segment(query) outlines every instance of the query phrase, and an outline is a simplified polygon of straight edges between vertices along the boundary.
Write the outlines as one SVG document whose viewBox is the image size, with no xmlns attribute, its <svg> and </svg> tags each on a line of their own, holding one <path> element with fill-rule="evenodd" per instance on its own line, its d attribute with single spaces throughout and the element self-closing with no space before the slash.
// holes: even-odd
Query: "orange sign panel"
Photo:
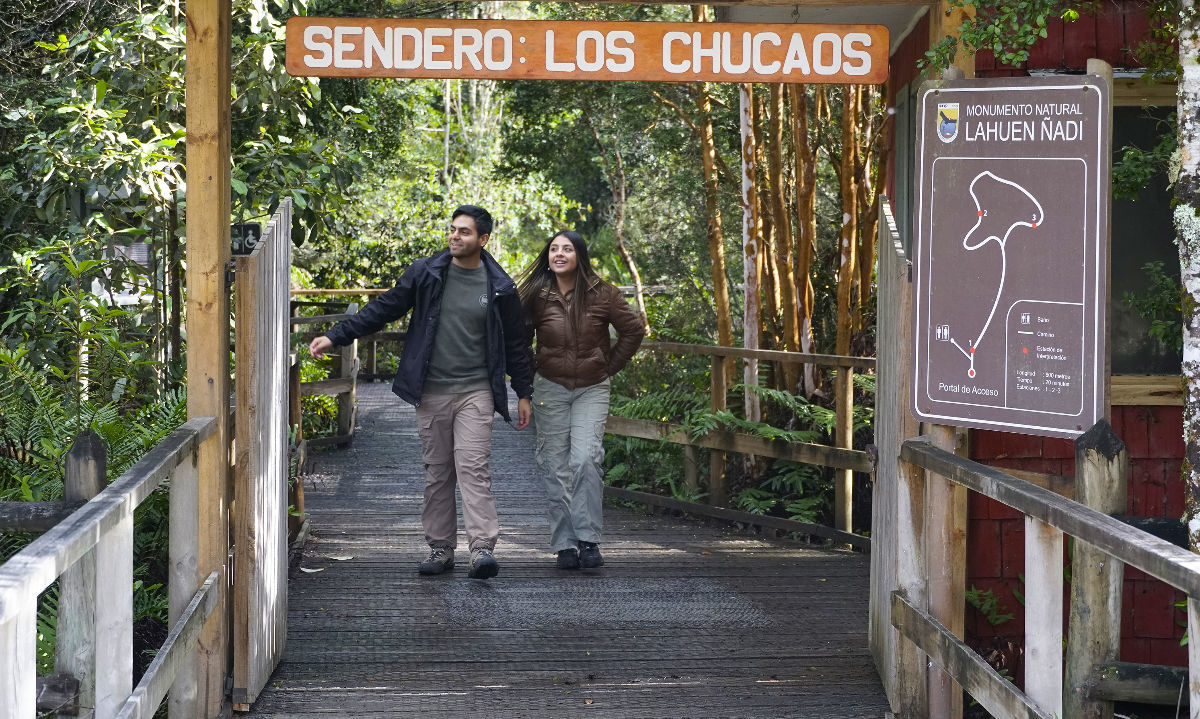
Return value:
<svg viewBox="0 0 1200 719">
<path fill-rule="evenodd" d="M 286 69 L 296 76 L 525 79 L 553 80 L 769 82 L 878 84 L 887 80 L 889 35 L 885 26 L 743 23 L 694 23 L 392 19 L 292 17 L 286 25 Z"/>
</svg>

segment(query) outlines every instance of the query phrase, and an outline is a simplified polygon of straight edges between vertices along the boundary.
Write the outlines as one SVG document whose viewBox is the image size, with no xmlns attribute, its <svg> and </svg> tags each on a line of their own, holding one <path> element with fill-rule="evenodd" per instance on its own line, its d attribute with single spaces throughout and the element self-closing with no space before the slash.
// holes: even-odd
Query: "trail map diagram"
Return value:
<svg viewBox="0 0 1200 719">
<path fill-rule="evenodd" d="M 1019 184 L 998 176 L 990 171 L 982 171 L 970 181 L 969 192 L 974 203 L 977 220 L 962 241 L 963 248 L 969 251 L 978 250 L 991 242 L 998 243 L 1000 250 L 997 287 L 986 319 L 974 340 L 967 339 L 965 348 L 953 335 L 948 340 L 967 358 L 969 365 L 965 375 L 971 379 L 976 377 L 975 361 L 976 355 L 991 324 L 1004 289 L 1007 267 L 1007 242 L 1014 231 L 1021 227 L 1035 229 L 1044 222 L 1044 212 L 1041 203 L 1027 190 Z M 997 196 L 1016 189 L 1028 201 L 1029 209 L 1020 204 L 1009 201 L 994 201 Z M 989 208 L 1001 208 L 998 212 Z"/>
<path fill-rule="evenodd" d="M 1097 76 L 1035 78 L 934 80 L 918 91 L 911 252 L 912 307 L 911 410 L 921 422 L 1076 438 L 1104 416 L 1109 186 L 1111 171 L 1110 86 Z"/>
</svg>

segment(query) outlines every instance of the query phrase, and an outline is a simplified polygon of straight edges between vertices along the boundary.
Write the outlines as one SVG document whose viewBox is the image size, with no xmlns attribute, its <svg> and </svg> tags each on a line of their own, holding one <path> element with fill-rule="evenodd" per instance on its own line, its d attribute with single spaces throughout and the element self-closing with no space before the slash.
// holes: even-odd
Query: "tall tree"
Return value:
<svg viewBox="0 0 1200 719">
<path fill-rule="evenodd" d="M 792 352 L 800 351 L 800 339 L 796 279 L 794 264 L 795 251 L 784 181 L 783 147 L 784 143 L 784 87 L 780 84 L 773 84 L 770 88 L 769 152 L 768 173 L 770 178 L 772 226 L 774 233 L 774 252 L 783 329 L 783 349 Z M 796 392 L 798 384 L 798 369 L 792 363 L 786 363 L 781 366 L 785 389 L 790 392 Z"/>
<path fill-rule="evenodd" d="M 1174 220 L 1180 257 L 1182 283 L 1188 299 L 1184 304 L 1183 330 L 1184 336 L 1182 369 L 1186 387 L 1184 420 L 1186 499 L 1185 517 L 1192 549 L 1200 552 L 1200 16 L 1194 0 L 1180 0 L 1178 51 L 1180 69 L 1177 96 L 1178 140 L 1180 163 L 1175 188 Z"/>
<path fill-rule="evenodd" d="M 762 319 L 761 292 L 762 262 L 762 243 L 757 194 L 757 140 L 755 134 L 754 100 L 753 85 L 745 82 L 739 86 L 740 117 L 742 160 L 743 248 L 743 277 L 744 295 L 743 346 L 747 349 L 759 349 Z M 744 413 L 747 420 L 761 421 L 761 405 L 758 395 L 750 388 L 759 384 L 758 362 L 747 358 L 744 364 L 744 382 L 747 387 L 744 396 Z"/>
<path fill-rule="evenodd" d="M 808 115 L 809 107 L 807 87 L 801 85 L 791 85 L 793 124 L 793 152 L 795 160 L 796 189 L 796 264 L 794 273 L 796 278 L 798 303 L 797 310 L 799 325 L 798 330 L 801 352 L 813 352 L 813 328 L 812 321 L 815 303 L 815 293 L 812 280 L 811 267 L 815 255 L 817 231 L 816 208 L 817 148 L 810 140 Z M 811 396 L 815 389 L 814 366 L 805 364 L 803 368 L 803 383 L 805 395 Z"/>
</svg>

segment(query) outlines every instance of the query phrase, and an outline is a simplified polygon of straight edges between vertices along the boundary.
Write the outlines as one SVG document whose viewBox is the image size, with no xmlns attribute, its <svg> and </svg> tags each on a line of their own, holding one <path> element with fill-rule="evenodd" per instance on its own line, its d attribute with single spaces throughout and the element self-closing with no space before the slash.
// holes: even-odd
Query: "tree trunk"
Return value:
<svg viewBox="0 0 1200 719">
<path fill-rule="evenodd" d="M 859 304 L 861 309 L 870 298 L 870 279 L 876 259 L 879 215 L 879 190 L 887 174 L 887 148 L 889 147 L 892 123 L 885 120 L 879 130 L 878 141 L 872 145 L 879 149 L 878 162 L 874 164 L 873 172 L 869 168 L 867 176 L 870 181 L 864 194 L 864 205 L 868 205 L 870 209 L 864 219 L 862 235 L 862 251 L 860 255 L 860 276 L 867 277 L 867 283 L 860 285 Z M 878 96 L 883 98 L 887 96 L 881 91 Z"/>
<path fill-rule="evenodd" d="M 711 266 L 714 310 L 716 317 L 719 345 L 733 347 L 731 308 L 725 258 L 716 158 L 714 131 L 711 115 L 711 97 L 706 83 L 697 83 L 697 104 L 700 111 L 700 144 L 705 186 L 705 198 L 707 222 L 707 240 Z M 731 357 L 724 362 L 725 375 L 731 376 L 734 366 Z"/>
<path fill-rule="evenodd" d="M 1187 297 L 1183 303 L 1184 340 L 1182 370 L 1186 387 L 1183 434 L 1185 443 L 1184 477 L 1186 481 L 1185 510 L 1190 545 L 1193 551 L 1200 551 L 1200 119 L 1197 115 L 1200 110 L 1200 22 L 1194 0 L 1180 0 L 1179 57 L 1182 70 L 1178 85 L 1178 145 L 1181 157 L 1181 165 L 1175 187 L 1174 219 L 1180 256 L 1182 283 Z"/>
<path fill-rule="evenodd" d="M 816 222 L 815 202 L 816 172 L 816 152 L 810 149 L 808 114 L 809 106 L 806 87 L 802 85 L 791 85 L 794 124 L 793 129 L 793 140 L 796 168 L 796 212 L 797 216 L 796 239 L 797 243 L 795 277 L 797 286 L 799 347 L 801 352 L 811 352 L 813 347 L 812 318 L 815 296 L 811 273 L 812 260 L 815 254 Z M 805 395 L 811 397 L 816 388 L 813 365 L 805 364 L 803 368 L 803 383 Z"/>
<path fill-rule="evenodd" d="M 873 136 L 873 115 L 871 109 L 874 92 L 871 88 L 860 88 L 859 114 L 862 120 L 859 148 L 859 170 L 858 207 L 861 214 L 859 221 L 858 284 L 857 292 L 856 313 L 857 328 L 861 329 L 865 324 L 864 312 L 870 300 L 876 251 L 878 198 L 876 178 L 880 177 L 884 167 L 884 159 L 877 164 L 873 163 L 874 147 L 883 148 L 887 146 L 876 142 L 877 138 Z"/>
<path fill-rule="evenodd" d="M 842 205 L 843 210 L 838 272 L 836 354 L 849 355 L 853 323 L 851 302 L 854 281 L 856 277 L 856 260 L 858 201 L 857 183 L 855 175 L 855 160 L 857 144 L 857 92 L 855 86 L 845 85 L 842 91 L 842 154 L 840 166 L 840 181 Z"/>
<path fill-rule="evenodd" d="M 170 309 L 169 332 L 170 360 L 177 361 L 182 358 L 182 340 L 181 336 L 182 318 L 182 300 L 180 250 L 178 230 L 178 200 L 174 196 L 171 201 L 168 219 L 167 260 L 169 305 Z"/>
<path fill-rule="evenodd" d="M 740 84 L 740 121 L 742 156 L 743 251 L 744 259 L 744 347 L 748 349 L 758 349 L 761 324 L 760 280 L 762 267 L 761 246 L 761 231 L 758 215 L 756 168 L 756 143 L 754 129 L 753 85 L 749 83 Z M 747 386 L 744 397 L 745 418 L 752 421 L 761 421 L 761 406 L 758 396 L 749 387 L 758 385 L 758 366 L 755 360 L 745 360 L 744 382 Z"/>
<path fill-rule="evenodd" d="M 775 233 L 774 252 L 783 329 L 783 349 L 790 351 L 800 351 L 796 282 L 793 259 L 795 255 L 793 239 L 785 192 L 783 166 L 783 137 L 784 87 L 780 84 L 773 84 L 770 89 L 769 166 L 773 221 L 772 225 Z M 797 392 L 799 372 L 795 365 L 788 363 L 782 365 L 783 386 L 790 392 Z"/>
</svg>

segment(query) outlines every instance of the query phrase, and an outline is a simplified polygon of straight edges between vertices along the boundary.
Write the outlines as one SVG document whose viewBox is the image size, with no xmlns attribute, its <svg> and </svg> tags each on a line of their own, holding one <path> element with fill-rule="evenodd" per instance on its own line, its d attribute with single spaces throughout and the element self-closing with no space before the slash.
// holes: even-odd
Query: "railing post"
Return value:
<svg viewBox="0 0 1200 719">
<path fill-rule="evenodd" d="M 1112 716 L 1112 702 L 1090 699 L 1085 690 L 1094 664 L 1118 660 L 1120 647 L 1121 607 L 1124 564 L 1084 541 L 1077 539 L 1073 542 L 1071 596 L 1066 663 L 1066 687 L 1063 716 L 1067 719 L 1095 719 Z M 1106 420 L 1101 420 L 1076 440 L 1076 476 L 1075 501 L 1106 514 L 1124 513 L 1126 508 L 1128 465 L 1126 447 Z"/>
<path fill-rule="evenodd" d="M 197 590 L 198 547 L 198 514 L 199 495 L 198 454 L 193 454 L 190 461 L 185 461 L 177 466 L 171 478 L 169 492 L 169 545 L 170 571 L 168 589 L 169 604 L 168 625 L 175 626 Z M 181 660 L 168 697 L 169 715 L 173 717 L 189 717 L 196 715 L 200 689 L 199 678 L 200 657 L 194 652 Z"/>
<path fill-rule="evenodd" d="M 716 506 L 723 506 L 727 503 L 726 492 L 726 460 L 724 452 L 713 449 L 710 454 L 709 499 L 709 503 Z M 710 398 L 711 410 L 715 413 L 726 409 L 727 389 L 724 358 L 716 354 L 710 356 L 711 362 L 711 385 Z"/>
<path fill-rule="evenodd" d="M 919 608 L 928 610 L 930 589 L 927 562 L 926 528 L 929 524 L 926 487 L 927 475 L 924 469 L 900 459 L 897 464 L 899 484 L 897 492 L 896 523 L 896 575 L 897 593 Z M 931 716 L 929 694 L 931 670 L 925 653 L 911 641 L 902 636 L 896 636 L 895 693 L 898 716 L 902 719 L 923 719 Z"/>
<path fill-rule="evenodd" d="M 298 516 L 289 516 L 289 532 L 294 533 L 299 529 L 304 513 L 304 496 L 303 483 L 299 477 L 302 472 L 302 467 L 306 459 L 305 453 L 301 451 L 303 447 L 303 436 L 300 367 L 300 358 L 294 354 L 289 369 L 289 388 L 288 392 L 289 406 L 288 424 L 293 427 L 297 451 L 297 478 L 289 487 L 289 502 L 294 508 Z"/>
<path fill-rule="evenodd" d="M 967 489 L 935 473 L 926 472 L 926 506 L 928 510 L 926 528 L 926 566 L 929 573 L 929 613 L 960 639 L 964 636 L 965 624 Z M 961 687 L 942 671 L 933 669 L 929 678 L 930 717 L 934 719 L 960 719 L 963 712 Z M 951 426 L 931 425 L 930 432 L 934 447 L 960 455 L 965 452 L 965 431 Z"/>
<path fill-rule="evenodd" d="M 103 647 L 96 670 L 95 719 L 108 719 L 116 716 L 133 689 L 132 671 L 133 657 L 132 627 L 133 623 L 133 507 L 129 506 L 124 516 L 101 536 L 94 549 L 97 576 L 102 576 L 105 580 L 97 583 L 94 599 L 96 626 L 96 647 Z"/>
<path fill-rule="evenodd" d="M 847 449 L 853 449 L 853 368 L 847 366 L 838 368 L 835 384 L 836 423 L 835 432 L 835 447 Z M 852 532 L 853 478 L 853 470 L 840 469 L 835 471 L 834 489 L 835 493 L 834 503 L 835 525 L 838 530 Z"/>
<path fill-rule="evenodd" d="M 0 717 L 26 718 L 36 716 L 36 631 L 37 597 L 34 596 L 22 602 L 15 615 L 7 621 L 0 622 Z"/>
<path fill-rule="evenodd" d="M 93 548 L 62 573 L 59 580 L 58 616 L 55 643 L 55 672 L 72 676 L 79 681 L 78 705 L 85 713 L 96 706 L 97 649 L 96 640 L 96 552 Z M 66 460 L 63 499 L 67 501 L 89 501 L 103 490 L 106 477 L 106 449 L 100 437 L 89 430 L 77 435 Z M 104 659 L 107 664 L 112 659 L 106 650 Z"/>
<path fill-rule="evenodd" d="M 1189 707 L 1193 717 L 1196 713 L 1196 707 L 1200 707 L 1200 641 L 1189 641 L 1188 648 L 1189 670 Z M 1200 598 L 1189 595 L 1187 599 L 1188 637 L 1200 637 Z"/>
<path fill-rule="evenodd" d="M 377 376 L 377 350 L 378 342 L 373 337 L 370 341 L 368 351 L 368 371 L 372 378 L 373 379 Z"/>
<path fill-rule="evenodd" d="M 1028 515 L 1025 519 L 1025 685 L 1025 692 L 1045 714 L 1061 717 L 1063 712 L 1062 647 L 1063 605 L 1063 532 Z"/>
</svg>

